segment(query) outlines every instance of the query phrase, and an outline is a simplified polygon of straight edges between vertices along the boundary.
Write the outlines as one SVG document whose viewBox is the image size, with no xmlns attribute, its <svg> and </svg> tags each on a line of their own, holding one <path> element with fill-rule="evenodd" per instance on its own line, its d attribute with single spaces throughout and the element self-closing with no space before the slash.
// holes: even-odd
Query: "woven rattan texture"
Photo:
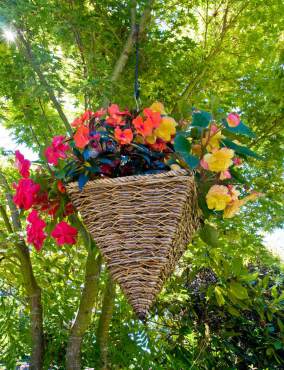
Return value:
<svg viewBox="0 0 284 370">
<path fill-rule="evenodd" d="M 199 219 L 196 190 L 194 178 L 183 170 L 178 170 L 155 175 L 134 176 L 111 179 L 101 179 L 88 182 L 81 193 L 76 183 L 67 184 L 68 192 L 74 205 L 81 214 L 85 225 L 98 245 L 105 259 L 113 279 L 118 282 L 138 316 L 144 318 L 156 296 L 159 292 L 165 279 L 171 274 L 186 247 L 199 225 Z"/>
</svg>

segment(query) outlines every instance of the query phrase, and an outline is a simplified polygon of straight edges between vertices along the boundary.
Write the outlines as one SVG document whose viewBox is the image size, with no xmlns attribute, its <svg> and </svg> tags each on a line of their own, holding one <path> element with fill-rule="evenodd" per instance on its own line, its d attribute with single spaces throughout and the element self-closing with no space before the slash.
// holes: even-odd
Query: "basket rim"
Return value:
<svg viewBox="0 0 284 370">
<path fill-rule="evenodd" d="M 177 170 L 172 170 L 156 174 L 147 174 L 135 175 L 112 178 L 100 178 L 88 181 L 84 188 L 90 186 L 97 184 L 113 185 L 117 184 L 118 185 L 130 183 L 135 182 L 135 181 L 156 179 L 171 177 L 185 177 L 183 176 L 193 177 L 193 172 L 183 169 Z M 67 189 L 70 190 L 78 187 L 77 181 L 66 184 Z"/>
</svg>

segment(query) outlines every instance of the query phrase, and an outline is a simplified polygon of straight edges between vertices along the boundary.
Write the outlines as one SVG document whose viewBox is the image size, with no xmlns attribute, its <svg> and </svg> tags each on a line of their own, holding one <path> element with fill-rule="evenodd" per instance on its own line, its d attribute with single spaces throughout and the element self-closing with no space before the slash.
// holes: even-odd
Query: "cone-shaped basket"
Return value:
<svg viewBox="0 0 284 370">
<path fill-rule="evenodd" d="M 85 225 L 101 250 L 113 279 L 118 282 L 139 317 L 144 318 L 165 280 L 171 273 L 199 225 L 199 219 L 196 190 L 194 177 L 184 170 L 178 170 L 159 174 L 123 177 L 111 179 L 107 178 L 90 181 L 85 185 L 83 192 L 79 190 L 77 183 L 67 185 L 68 192 L 74 205 L 81 214 Z"/>
</svg>

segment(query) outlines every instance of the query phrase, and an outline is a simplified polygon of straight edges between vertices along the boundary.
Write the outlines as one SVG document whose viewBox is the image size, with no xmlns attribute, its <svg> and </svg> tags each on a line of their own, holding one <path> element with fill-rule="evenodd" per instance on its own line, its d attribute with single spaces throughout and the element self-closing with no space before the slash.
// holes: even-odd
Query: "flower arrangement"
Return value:
<svg viewBox="0 0 284 370">
<path fill-rule="evenodd" d="M 76 242 L 77 232 L 76 228 L 67 222 L 74 210 L 65 190 L 65 183 L 77 181 L 81 191 L 88 181 L 102 177 L 116 177 L 152 174 L 173 170 L 186 169 L 195 173 L 199 195 L 199 205 L 206 219 L 210 214 L 221 215 L 225 218 L 231 218 L 237 213 L 242 205 L 257 198 L 261 194 L 251 191 L 242 185 L 241 167 L 248 156 L 259 158 L 257 154 L 239 142 L 241 137 L 254 137 L 253 133 L 241 120 L 240 116 L 233 112 L 226 115 L 220 111 L 217 118 L 205 111 L 193 110 L 191 122 L 178 122 L 166 113 L 163 104 L 157 102 L 140 112 L 122 110 L 114 103 L 107 108 L 94 111 L 88 110 L 72 122 L 74 133 L 72 137 L 57 136 L 53 138 L 51 145 L 45 149 L 44 154 L 51 176 L 48 176 L 46 167 L 42 166 L 31 174 L 31 163 L 24 158 L 20 152 L 16 151 L 16 165 L 22 177 L 15 186 L 14 202 L 19 208 L 30 212 L 27 218 L 27 239 L 37 250 L 41 249 L 47 235 L 53 237 L 58 245 L 68 244 L 72 245 Z M 48 225 L 40 216 L 45 213 L 49 218 Z"/>
</svg>

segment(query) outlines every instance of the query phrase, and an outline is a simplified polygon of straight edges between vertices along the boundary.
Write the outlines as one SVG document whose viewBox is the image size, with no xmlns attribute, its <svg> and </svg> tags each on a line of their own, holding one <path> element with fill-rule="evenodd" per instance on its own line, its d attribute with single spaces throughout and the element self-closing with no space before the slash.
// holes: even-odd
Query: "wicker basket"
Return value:
<svg viewBox="0 0 284 370">
<path fill-rule="evenodd" d="M 143 319 L 146 315 L 153 301 L 160 290 L 165 280 L 171 273 L 199 225 L 199 215 L 194 177 L 184 170 L 164 172 L 160 174 L 123 177 L 111 179 L 107 178 L 90 181 L 80 193 L 77 183 L 67 184 L 67 190 L 74 205 L 81 214 L 85 225 L 101 250 L 113 279 L 118 282 L 138 316 Z"/>
</svg>

